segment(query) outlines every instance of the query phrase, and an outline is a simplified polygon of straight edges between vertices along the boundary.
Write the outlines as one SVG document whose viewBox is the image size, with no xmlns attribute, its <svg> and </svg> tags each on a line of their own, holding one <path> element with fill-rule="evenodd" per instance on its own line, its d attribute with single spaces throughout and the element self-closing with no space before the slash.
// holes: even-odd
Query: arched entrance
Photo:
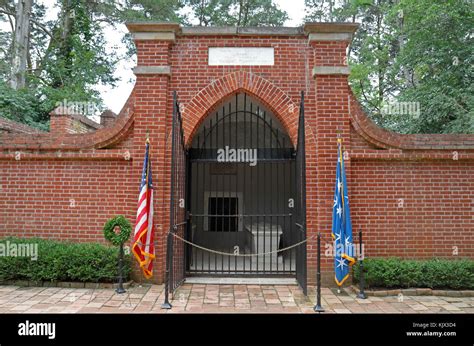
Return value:
<svg viewBox="0 0 474 346">
<path fill-rule="evenodd" d="M 175 93 L 172 140 L 170 227 L 167 249 L 167 279 L 172 293 L 187 276 L 294 276 L 306 294 L 306 242 L 304 121 L 302 101 L 298 126 L 298 144 L 296 149 L 286 130 L 273 112 L 257 99 L 246 93 L 240 91 L 224 98 L 213 107 L 196 130 L 191 141 L 185 147 L 183 125 Z"/>
<path fill-rule="evenodd" d="M 187 275 L 294 275 L 296 271 L 296 248 L 280 252 L 276 251 L 285 248 L 298 241 L 294 219 L 295 207 L 295 150 L 289 137 L 276 117 L 260 102 L 246 93 L 240 92 L 225 99 L 217 105 L 212 113 L 207 116 L 194 136 L 189 151 L 190 169 L 188 177 L 190 189 L 188 197 L 188 206 L 190 213 L 190 226 L 188 240 L 213 252 L 194 247 L 188 245 L 186 269 Z M 226 252 L 237 256 L 224 255 Z M 266 255 L 250 256 L 264 253 Z"/>
</svg>

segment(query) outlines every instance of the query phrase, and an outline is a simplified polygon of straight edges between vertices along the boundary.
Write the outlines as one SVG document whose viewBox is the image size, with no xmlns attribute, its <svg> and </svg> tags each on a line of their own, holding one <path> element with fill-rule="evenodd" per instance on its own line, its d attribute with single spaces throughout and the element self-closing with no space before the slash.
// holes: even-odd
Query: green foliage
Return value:
<svg viewBox="0 0 474 346">
<path fill-rule="evenodd" d="M 112 75 L 119 58 L 106 46 L 103 29 L 86 1 L 74 0 L 62 5 L 60 16 L 63 24 L 59 26 L 54 26 L 51 30 L 53 36 L 50 41 L 42 60 L 40 73 L 30 74 L 30 86 L 35 88 L 40 99 L 45 100 L 43 104 L 45 111 L 51 111 L 60 102 L 64 99 L 71 101 L 96 103 L 100 109 L 102 104 L 99 92 L 95 89 L 97 85 L 104 85 L 115 86 L 117 79 Z"/>
<path fill-rule="evenodd" d="M 31 15 L 28 57 L 26 76 L 27 89 L 23 90 L 13 90 L 8 88 L 12 56 L 12 33 L 2 29 L 0 33 L 0 80 L 4 81 L 0 87 L 0 116 L 46 129 L 50 113 L 61 101 L 94 103 L 99 111 L 103 109 L 103 102 L 96 87 L 100 85 L 115 86 L 118 80 L 114 75 L 115 69 L 120 59 L 129 58 L 136 52 L 129 34 L 124 35 L 123 39 L 128 51 L 121 57 L 116 49 L 108 46 L 105 34 L 107 29 L 125 22 L 138 21 L 167 21 L 190 25 L 188 16 L 198 20 L 200 25 L 274 26 L 283 24 L 288 17 L 286 13 L 280 9 L 270 0 L 127 0 L 119 3 L 114 1 L 68 0 L 56 0 L 47 5 L 34 1 Z M 12 0 L 0 1 L 0 20 L 5 28 L 10 27 L 14 30 L 13 24 L 15 17 L 15 4 Z M 54 5 L 59 12 L 57 20 L 49 21 L 45 20 L 46 12 Z M 186 7 L 192 14 L 180 11 Z"/>
<path fill-rule="evenodd" d="M 5 83 L 0 81 L 0 116 L 5 118 L 37 127 L 46 131 L 48 127 L 44 118 L 42 118 L 42 110 L 41 103 L 31 91 L 32 90 L 25 89 L 15 90 L 11 88 Z"/>
<path fill-rule="evenodd" d="M 417 288 L 450 289 L 474 289 L 474 261 L 469 259 L 453 260 L 438 259 L 424 260 L 407 260 L 396 258 L 368 258 L 364 260 L 364 268 L 366 283 L 366 287 L 381 288 Z M 353 267 L 354 273 L 354 281 L 358 283 L 360 267 L 360 263 L 356 263 Z"/>
<path fill-rule="evenodd" d="M 110 247 L 95 243 L 72 243 L 55 241 L 36 238 L 23 239 L 15 238 L 5 238 L 0 241 L 3 245 L 8 241 L 12 244 L 37 244 L 38 248 L 37 259 L 35 260 L 29 257 L 0 256 L 0 281 L 13 280 L 46 281 L 68 281 L 91 282 L 115 282 L 118 276 L 118 268 L 117 264 L 118 254 L 118 249 L 114 247 Z M 130 255 L 125 255 L 123 267 L 123 274 L 126 279 L 129 276 L 131 269 Z"/>
<path fill-rule="evenodd" d="M 129 221 L 123 216 L 119 215 L 112 218 L 105 223 L 103 230 L 105 239 L 112 243 L 113 245 L 118 246 L 125 243 L 129 238 L 131 233 L 132 227 Z M 119 233 L 115 233 L 115 227 L 119 227 L 120 231 Z"/>
<path fill-rule="evenodd" d="M 353 0 L 349 1 L 335 0 L 306 0 L 306 20 L 327 21 L 347 21 L 360 23 L 360 27 L 356 34 L 350 49 L 349 64 L 352 70 L 350 82 L 355 94 L 368 114 L 377 124 L 401 133 L 474 133 L 474 95 L 473 70 L 474 48 L 472 30 L 474 23 L 474 13 L 471 1 L 457 0 Z M 410 102 L 419 104 L 419 113 L 393 112 L 383 112 L 384 106 L 401 102 Z"/>
<path fill-rule="evenodd" d="M 459 0 L 442 1 L 422 0 L 414 1 L 402 0 L 392 11 L 403 11 L 403 26 L 398 26 L 395 35 L 407 37 L 406 43 L 400 51 L 395 62 L 395 69 L 406 70 L 413 79 L 401 89 L 400 99 L 415 100 L 421 103 L 421 116 L 412 122 L 409 131 L 417 133 L 426 132 L 426 128 L 433 132 L 469 132 L 474 133 L 474 98 L 473 70 L 474 56 L 474 38 L 471 31 L 474 26 L 474 15 L 472 2 Z"/>
<path fill-rule="evenodd" d="M 472 1 L 456 0 L 306 0 L 306 21 L 348 21 L 361 23 L 349 51 L 351 70 L 350 83 L 361 104 L 372 119 L 381 126 L 403 133 L 474 133 L 474 95 L 473 70 L 474 48 L 472 31 L 474 16 Z M 106 45 L 105 28 L 129 21 L 169 21 L 183 24 L 244 26 L 281 26 L 288 18 L 287 13 L 279 8 L 273 0 L 128 0 L 124 1 L 54 0 L 54 4 L 59 11 L 58 20 L 48 21 L 44 19 L 48 7 L 35 1 L 33 5 L 27 73 L 27 90 L 13 92 L 6 88 L 10 74 L 12 47 L 12 34 L 3 28 L 0 32 L 0 80 L 4 81 L 0 91 L 6 94 L 0 102 L 0 115 L 32 125 L 39 123 L 41 128 L 47 127 L 48 113 L 62 100 L 94 103 L 102 110 L 102 100 L 95 86 L 102 85 L 115 86 L 117 81 L 113 74 L 119 60 L 132 56 L 135 47 L 127 33 L 123 39 L 129 51 L 123 56 L 119 56 L 116 50 Z M 14 23 L 15 11 L 14 0 L 0 1 L 0 21 L 6 29 Z M 384 112 L 384 107 L 397 102 L 410 102 L 419 105 L 419 114 Z"/>
<path fill-rule="evenodd" d="M 7 93 L 9 99 L 0 104 L 0 115 L 18 121 L 31 125 L 39 124 L 39 128 L 46 129 L 50 113 L 64 98 L 70 102 L 87 102 L 96 104 L 98 110 L 103 109 L 103 102 L 96 88 L 99 85 L 115 86 L 118 79 L 114 76 L 115 66 L 122 57 L 117 54 L 115 48 L 107 46 L 104 23 L 109 23 L 108 14 L 113 18 L 109 21 L 114 23 L 115 13 L 110 12 L 112 8 L 121 7 L 116 4 L 105 4 L 84 0 L 56 0 L 55 5 L 59 11 L 57 20 L 51 21 L 44 20 L 47 8 L 42 4 L 34 2 L 31 17 L 28 57 L 28 64 L 26 73 L 27 85 L 26 90 L 8 90 L 12 50 L 11 33 L 2 31 L 0 37 L 0 43 L 6 44 L 0 51 L 0 56 L 5 63 L 0 64 L 0 75 L 4 81 L 1 89 Z M 11 22 L 15 17 L 15 8 L 13 2 L 0 3 L 0 21 Z M 18 100 L 25 98 L 23 104 L 12 102 L 12 98 Z"/>
<path fill-rule="evenodd" d="M 108 10 L 102 10 L 101 12 L 111 15 L 119 22 L 132 21 L 165 21 L 170 22 L 185 23 L 186 17 L 179 12 L 184 6 L 185 1 L 181 0 L 127 0 L 124 4 L 124 6 L 118 6 L 114 4 L 110 5 Z M 105 1 L 102 6 L 106 6 Z"/>
<path fill-rule="evenodd" d="M 288 18 L 287 12 L 283 11 L 271 0 L 210 0 L 206 1 L 198 0 L 187 0 L 184 2 L 192 8 L 194 17 L 198 20 L 200 26 L 208 26 L 212 25 L 217 26 L 281 26 Z"/>
</svg>

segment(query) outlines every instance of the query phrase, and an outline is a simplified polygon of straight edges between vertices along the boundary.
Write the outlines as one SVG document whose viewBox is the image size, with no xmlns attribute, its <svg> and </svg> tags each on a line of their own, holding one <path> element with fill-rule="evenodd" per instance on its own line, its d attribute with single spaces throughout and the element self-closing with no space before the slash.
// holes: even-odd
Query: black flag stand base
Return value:
<svg viewBox="0 0 474 346">
<path fill-rule="evenodd" d="M 123 243 L 120 244 L 119 255 L 119 268 L 118 266 L 119 274 L 119 280 L 117 289 L 115 290 L 117 294 L 122 294 L 126 292 L 126 291 L 123 286 L 123 264 L 124 252 Z"/>
<path fill-rule="evenodd" d="M 363 259 L 364 257 L 362 252 L 363 250 L 362 234 L 362 230 L 360 228 L 359 230 L 359 256 L 360 260 L 359 275 L 359 283 L 360 291 L 357 295 L 357 298 L 362 299 L 367 299 L 367 297 L 364 291 L 365 287 L 365 277 L 364 272 Z"/>
<path fill-rule="evenodd" d="M 168 310 L 172 308 L 172 306 L 169 301 L 169 283 L 170 265 L 171 265 L 170 261 L 172 240 L 171 237 L 172 237 L 171 233 L 168 233 L 167 240 L 167 246 L 166 261 L 165 282 L 164 281 L 165 289 L 165 299 L 162 305 L 161 304 L 161 309 L 166 309 Z"/>
<path fill-rule="evenodd" d="M 320 266 L 321 254 L 321 237 L 320 233 L 318 233 L 317 242 L 317 302 L 313 309 L 316 312 L 323 312 L 325 311 L 321 304 L 321 270 Z"/>
</svg>

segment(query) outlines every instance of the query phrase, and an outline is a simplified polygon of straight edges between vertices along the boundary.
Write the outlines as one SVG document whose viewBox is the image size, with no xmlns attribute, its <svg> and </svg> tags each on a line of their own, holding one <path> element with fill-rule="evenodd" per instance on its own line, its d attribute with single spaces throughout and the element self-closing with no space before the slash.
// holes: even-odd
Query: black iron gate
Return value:
<svg viewBox="0 0 474 346">
<path fill-rule="evenodd" d="M 166 289 L 173 293 L 175 289 L 181 285 L 185 278 L 185 269 L 186 255 L 184 242 L 180 239 L 185 239 L 188 225 L 187 218 L 186 196 L 187 188 L 186 180 L 187 172 L 187 152 L 185 146 L 181 115 L 176 92 L 173 93 L 173 111 L 172 128 L 171 175 L 170 208 L 170 226 L 167 241 L 166 277 L 167 285 Z"/>
<path fill-rule="evenodd" d="M 304 108 L 304 94 L 302 91 L 301 96 L 298 130 L 298 139 L 296 155 L 296 183 L 297 209 L 296 218 L 297 240 L 300 241 L 306 240 L 306 165 L 305 142 L 305 131 Z M 296 262 L 296 278 L 305 295 L 307 294 L 307 273 L 306 262 L 307 258 L 306 254 L 307 250 L 307 244 L 305 243 L 299 246 L 299 251 L 297 251 Z"/>
<path fill-rule="evenodd" d="M 189 169 L 190 192 L 189 196 L 190 220 L 188 240 L 198 247 L 187 245 L 187 256 L 186 270 L 188 275 L 274 275 L 295 275 L 298 269 L 298 258 L 305 255 L 299 254 L 300 246 L 281 251 L 303 240 L 300 229 L 295 219 L 299 215 L 296 194 L 296 154 L 289 136 L 276 117 L 257 100 L 244 93 L 239 93 L 224 101 L 205 120 L 196 134 L 189 150 Z"/>
<path fill-rule="evenodd" d="M 173 111 L 170 225 L 167 247 L 167 282 L 166 289 L 172 292 L 190 275 L 243 275 L 247 276 L 278 275 L 295 277 L 306 295 L 306 204 L 304 129 L 304 107 L 303 92 L 301 98 L 297 151 L 279 120 L 259 101 L 244 93 L 239 93 L 221 102 L 203 122 L 194 137 L 187 151 L 184 144 L 181 115 L 175 92 Z"/>
</svg>

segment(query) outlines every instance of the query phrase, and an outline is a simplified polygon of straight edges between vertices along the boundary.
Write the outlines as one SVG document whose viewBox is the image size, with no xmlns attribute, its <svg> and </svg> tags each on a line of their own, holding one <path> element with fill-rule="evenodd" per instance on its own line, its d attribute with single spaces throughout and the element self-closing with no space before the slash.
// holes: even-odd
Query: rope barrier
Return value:
<svg viewBox="0 0 474 346">
<path fill-rule="evenodd" d="M 251 254 L 238 254 L 218 251 L 201 246 L 187 240 L 172 232 L 170 232 L 174 237 L 182 241 L 187 244 L 200 249 L 208 252 L 225 256 L 246 257 L 250 257 L 270 255 L 276 253 L 286 251 L 301 245 L 314 238 L 318 235 L 311 237 L 287 247 L 277 250 L 263 253 Z"/>
</svg>

